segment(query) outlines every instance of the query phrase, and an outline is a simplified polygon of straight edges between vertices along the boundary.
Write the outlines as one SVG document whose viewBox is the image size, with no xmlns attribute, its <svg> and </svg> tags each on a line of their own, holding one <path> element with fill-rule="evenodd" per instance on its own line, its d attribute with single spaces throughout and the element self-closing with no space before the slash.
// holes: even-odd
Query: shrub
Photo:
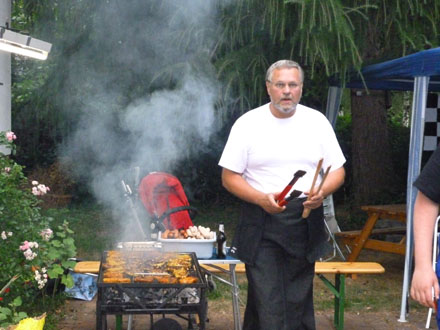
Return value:
<svg viewBox="0 0 440 330">
<path fill-rule="evenodd" d="M 0 328 L 16 323 L 27 316 L 27 312 L 34 306 L 39 304 L 39 299 L 44 299 L 49 296 L 46 291 L 48 280 L 55 281 L 56 285 L 60 282 L 68 286 L 73 286 L 73 281 L 67 270 L 76 264 L 68 259 L 76 255 L 75 245 L 72 236 L 73 232 L 69 229 L 67 221 L 53 229 L 54 222 L 51 218 L 43 216 L 40 212 L 38 197 L 47 193 L 50 189 L 43 184 L 36 182 L 29 183 L 23 172 L 23 167 L 18 164 L 4 153 L 0 153 L 0 254 L 1 258 L 0 267 Z M 13 155 L 15 151 L 14 141 L 17 137 L 11 132 L 0 132 L 0 145 L 10 149 Z"/>
</svg>

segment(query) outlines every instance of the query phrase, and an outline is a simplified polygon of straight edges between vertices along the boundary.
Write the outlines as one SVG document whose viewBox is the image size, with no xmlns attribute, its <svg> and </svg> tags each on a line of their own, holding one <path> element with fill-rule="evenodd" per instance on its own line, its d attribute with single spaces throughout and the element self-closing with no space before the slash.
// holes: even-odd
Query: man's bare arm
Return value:
<svg viewBox="0 0 440 330">
<path fill-rule="evenodd" d="M 222 173 L 222 184 L 228 191 L 244 201 L 258 205 L 263 208 L 266 212 L 271 213 L 277 213 L 282 212 L 286 206 L 280 207 L 275 200 L 275 194 L 266 194 L 254 188 L 246 182 L 240 173 L 237 173 L 227 169 L 223 168 Z"/>
<path fill-rule="evenodd" d="M 323 186 L 320 191 L 314 193 L 311 198 L 307 201 L 302 204 L 306 207 L 312 209 L 318 208 L 322 203 L 325 197 L 331 194 L 337 190 L 344 182 L 345 178 L 345 171 L 344 167 L 341 167 L 329 173 L 325 182 Z"/>
<path fill-rule="evenodd" d="M 411 296 L 420 303 L 428 307 L 435 307 L 432 295 L 433 287 L 435 296 L 438 300 L 439 294 L 439 286 L 437 278 L 433 270 L 432 263 L 433 237 L 435 222 L 439 212 L 439 205 L 431 200 L 419 191 L 415 202 L 414 211 L 414 244 L 415 268 L 412 281 L 411 292 Z"/>
</svg>

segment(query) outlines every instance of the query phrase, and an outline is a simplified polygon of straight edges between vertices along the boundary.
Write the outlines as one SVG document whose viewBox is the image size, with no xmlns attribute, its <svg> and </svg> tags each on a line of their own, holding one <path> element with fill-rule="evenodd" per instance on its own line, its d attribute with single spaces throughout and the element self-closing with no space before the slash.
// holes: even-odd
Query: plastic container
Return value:
<svg viewBox="0 0 440 330">
<path fill-rule="evenodd" d="M 208 259 L 212 257 L 214 245 L 216 241 L 216 234 L 214 231 L 214 237 L 211 239 L 163 239 L 161 236 L 161 231 L 159 234 L 158 241 L 162 243 L 162 251 L 167 252 L 195 252 L 197 258 L 204 259 Z"/>
</svg>

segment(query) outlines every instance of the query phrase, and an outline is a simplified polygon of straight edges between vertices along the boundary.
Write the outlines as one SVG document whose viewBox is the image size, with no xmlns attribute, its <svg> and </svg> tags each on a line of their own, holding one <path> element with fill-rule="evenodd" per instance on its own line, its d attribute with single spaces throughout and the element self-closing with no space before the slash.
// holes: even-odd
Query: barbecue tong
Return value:
<svg viewBox="0 0 440 330">
<path fill-rule="evenodd" d="M 287 204 L 287 202 L 298 196 L 303 192 L 296 190 L 295 190 L 291 193 L 287 199 L 285 199 L 285 197 L 290 190 L 297 181 L 300 178 L 306 174 L 306 171 L 300 170 L 298 170 L 294 175 L 293 179 L 292 179 L 289 183 L 277 197 L 277 201 L 279 206 L 283 206 Z"/>
<path fill-rule="evenodd" d="M 291 194 L 286 198 L 283 200 L 279 202 L 279 206 L 283 206 L 287 204 L 287 203 L 295 198 L 299 197 L 303 192 L 298 190 L 293 190 Z"/>
<path fill-rule="evenodd" d="M 315 184 L 318 176 L 321 171 L 322 166 L 323 162 L 323 158 L 321 158 L 318 163 L 313 180 L 309 193 L 307 200 L 310 200 L 313 195 L 315 193 L 314 187 L 315 189 Z M 330 171 L 331 167 L 331 166 L 332 165 L 328 166 L 323 175 L 323 177 L 319 186 L 316 191 L 318 193 L 321 189 Z M 312 210 L 309 208 L 304 208 L 302 215 L 303 218 L 307 218 Z"/>
</svg>

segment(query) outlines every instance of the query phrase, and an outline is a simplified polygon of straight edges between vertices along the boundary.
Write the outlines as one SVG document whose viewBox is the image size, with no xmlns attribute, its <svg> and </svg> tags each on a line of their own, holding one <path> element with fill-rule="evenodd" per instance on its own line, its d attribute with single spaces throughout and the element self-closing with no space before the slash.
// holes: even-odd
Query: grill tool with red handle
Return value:
<svg viewBox="0 0 440 330">
<path fill-rule="evenodd" d="M 286 198 L 283 200 L 279 202 L 279 206 L 283 206 L 287 204 L 287 203 L 295 198 L 299 197 L 302 193 L 302 191 L 297 190 L 293 190 L 291 194 Z"/>
<path fill-rule="evenodd" d="M 286 204 L 287 203 L 284 198 L 291 189 L 293 186 L 297 181 L 300 178 L 306 174 L 306 171 L 300 170 L 298 170 L 294 175 L 293 179 L 292 179 L 289 183 L 284 189 L 277 197 L 277 201 L 280 206 L 282 206 Z"/>
</svg>

